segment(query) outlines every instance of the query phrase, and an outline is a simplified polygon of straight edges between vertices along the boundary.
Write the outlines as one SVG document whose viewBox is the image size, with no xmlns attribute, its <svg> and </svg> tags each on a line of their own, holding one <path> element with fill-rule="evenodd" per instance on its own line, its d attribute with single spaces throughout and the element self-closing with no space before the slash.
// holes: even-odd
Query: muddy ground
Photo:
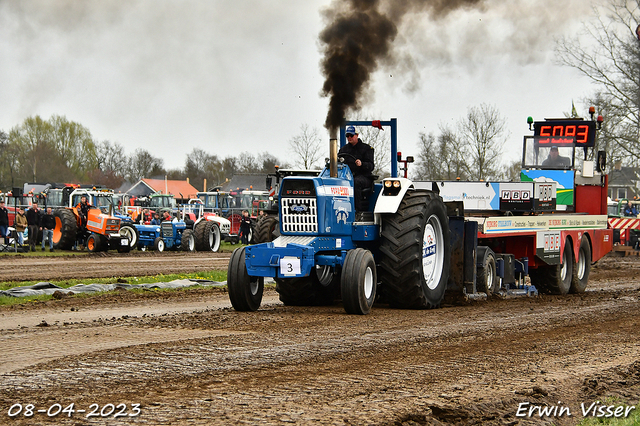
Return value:
<svg viewBox="0 0 640 426">
<path fill-rule="evenodd" d="M 226 269 L 230 253 L 180 252 L 133 251 L 126 254 L 119 254 L 115 252 L 103 252 L 92 254 L 71 254 L 63 256 L 26 256 L 18 254 L 0 256 L 1 281 L 25 281 L 32 280 L 51 281 L 85 277 L 90 278 L 127 277 L 163 274 L 192 273 L 205 270 Z"/>
<path fill-rule="evenodd" d="M 593 269 L 587 293 L 579 295 L 497 299 L 428 311 L 401 311 L 378 305 L 369 316 L 347 316 L 340 305 L 316 308 L 294 308 L 281 305 L 273 289 L 268 289 L 260 311 L 240 314 L 231 309 L 224 289 L 204 289 L 134 294 L 126 291 L 88 298 L 71 297 L 0 310 L 0 424 L 129 424 L 172 425 L 248 424 L 387 424 L 410 425 L 435 424 L 482 424 L 505 425 L 545 424 L 572 425 L 583 419 L 581 408 L 609 396 L 636 405 L 640 396 L 640 260 L 636 258 L 605 258 Z M 132 269 L 127 257 L 111 256 L 64 259 L 46 267 L 57 278 L 81 270 L 85 276 L 108 271 Z M 182 256 L 132 256 L 137 271 L 163 264 L 175 269 L 190 267 Z M 537 411 L 530 417 L 516 416 L 520 407 L 556 406 L 562 415 L 540 418 Z M 75 411 L 52 415 L 72 404 Z M 20 258 L 25 271 L 33 260 Z M 0 264 L 4 275 L 7 258 L 1 257 Z M 214 262 L 203 255 L 204 266 Z"/>
</svg>

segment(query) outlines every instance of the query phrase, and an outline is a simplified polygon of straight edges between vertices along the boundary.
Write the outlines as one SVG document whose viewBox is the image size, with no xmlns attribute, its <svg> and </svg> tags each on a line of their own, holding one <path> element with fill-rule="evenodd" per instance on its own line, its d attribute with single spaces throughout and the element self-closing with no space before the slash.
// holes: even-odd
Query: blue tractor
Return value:
<svg viewBox="0 0 640 426">
<path fill-rule="evenodd" d="M 397 162 L 396 119 L 374 124 L 391 127 L 392 176 L 364 191 L 369 203 L 368 212 L 356 212 L 354 206 L 354 179 L 348 166 L 337 158 L 337 134 L 331 136 L 330 162 L 319 176 L 288 176 L 282 180 L 279 193 L 280 236 L 275 241 L 236 249 L 231 257 L 228 269 L 228 290 L 231 303 L 237 311 L 256 311 L 261 304 L 265 277 L 274 277 L 280 300 L 286 305 L 303 306 L 332 304 L 336 298 L 341 298 L 345 311 L 350 314 L 368 314 L 377 296 L 392 307 L 407 308 L 427 308 L 439 306 L 444 296 L 451 260 L 449 222 L 445 205 L 436 191 L 414 189 L 411 180 L 397 177 Z M 352 121 L 345 125 L 372 125 L 372 122 Z M 345 142 L 345 126 L 340 131 L 340 141 Z"/>
<path fill-rule="evenodd" d="M 164 221 L 159 225 L 135 225 L 137 237 L 136 245 L 140 249 L 152 248 L 160 252 L 166 249 L 187 251 L 191 252 L 195 250 L 195 237 L 192 229 L 190 229 L 184 221 Z"/>
</svg>

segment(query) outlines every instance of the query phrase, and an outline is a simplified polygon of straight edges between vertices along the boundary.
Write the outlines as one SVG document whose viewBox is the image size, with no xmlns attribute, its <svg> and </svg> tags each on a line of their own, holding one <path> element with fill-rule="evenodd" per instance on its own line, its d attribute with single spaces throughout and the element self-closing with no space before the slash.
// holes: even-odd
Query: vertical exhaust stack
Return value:
<svg viewBox="0 0 640 426">
<path fill-rule="evenodd" d="M 337 132 L 337 128 L 333 127 L 330 130 L 330 177 L 334 178 L 338 177 L 337 174 L 337 161 L 338 147 Z"/>
</svg>

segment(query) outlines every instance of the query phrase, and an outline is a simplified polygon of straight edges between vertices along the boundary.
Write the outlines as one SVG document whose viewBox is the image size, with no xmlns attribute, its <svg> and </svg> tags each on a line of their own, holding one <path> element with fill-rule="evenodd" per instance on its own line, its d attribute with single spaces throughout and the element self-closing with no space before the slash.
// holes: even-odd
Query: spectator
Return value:
<svg viewBox="0 0 640 426">
<path fill-rule="evenodd" d="M 146 208 L 142 210 L 142 214 L 140 216 L 140 224 L 149 224 L 151 219 L 151 217 L 150 212 L 148 208 Z"/>
<path fill-rule="evenodd" d="M 48 238 L 49 244 L 50 252 L 54 252 L 53 243 L 53 231 L 55 227 L 55 219 L 52 213 L 52 208 L 47 206 L 46 213 L 42 215 L 41 219 L 41 223 L 43 232 L 42 245 L 42 251 L 45 251 L 45 243 Z"/>
<path fill-rule="evenodd" d="M 164 211 L 163 214 L 163 221 L 171 221 L 172 219 L 172 217 L 169 211 Z"/>
<path fill-rule="evenodd" d="M 159 215 L 160 214 L 156 212 L 155 214 L 154 212 L 154 217 L 151 221 L 151 225 L 160 225 L 162 221 Z"/>
<path fill-rule="evenodd" d="M 21 246 L 24 244 L 24 232 L 28 225 L 28 221 L 26 217 L 24 207 L 20 206 L 18 212 L 15 217 L 14 226 L 16 230 L 18 244 Z"/>
<path fill-rule="evenodd" d="M 4 243 L 8 245 L 8 240 L 7 240 L 9 221 L 7 208 L 5 206 L 5 201 L 0 199 L 0 238 L 4 239 Z"/>
<path fill-rule="evenodd" d="M 249 236 L 251 228 L 251 219 L 247 210 L 243 210 L 242 215 L 240 227 L 241 241 L 243 245 L 249 244 Z"/>
<path fill-rule="evenodd" d="M 624 212 L 624 216 L 629 216 L 636 217 L 638 214 L 638 212 L 636 208 L 632 205 L 631 201 L 628 201 L 627 205 L 625 207 Z"/>
<path fill-rule="evenodd" d="M 30 249 L 30 251 L 35 252 L 37 248 L 35 248 L 38 237 L 39 230 L 41 230 L 40 221 L 41 212 L 38 208 L 38 203 L 33 201 L 32 207 L 26 212 L 26 216 L 28 224 L 28 238 Z"/>
</svg>

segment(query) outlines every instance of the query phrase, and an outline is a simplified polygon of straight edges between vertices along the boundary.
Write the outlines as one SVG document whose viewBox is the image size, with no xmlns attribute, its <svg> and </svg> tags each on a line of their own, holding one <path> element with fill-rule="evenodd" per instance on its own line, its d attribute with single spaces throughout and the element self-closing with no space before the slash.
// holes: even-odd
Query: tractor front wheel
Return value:
<svg viewBox="0 0 640 426">
<path fill-rule="evenodd" d="M 93 253 L 98 252 L 103 250 L 103 244 L 101 236 L 97 234 L 93 233 L 87 238 L 86 245 L 88 251 Z"/>
<path fill-rule="evenodd" d="M 374 258 L 370 251 L 360 248 L 356 248 L 348 252 L 345 259 L 341 276 L 341 291 L 344 309 L 349 314 L 354 314 L 365 315 L 369 313 L 375 300 L 377 281 L 376 267 Z"/>
<path fill-rule="evenodd" d="M 164 240 L 160 237 L 157 237 L 154 241 L 154 246 L 155 250 L 159 252 L 163 252 L 165 248 L 165 244 Z"/>
<path fill-rule="evenodd" d="M 236 311 L 256 311 L 260 306 L 262 300 L 264 288 L 264 277 L 252 277 L 247 274 L 245 262 L 245 248 L 241 247 L 234 250 L 228 265 L 227 284 L 229 296 L 232 305 Z"/>
</svg>

